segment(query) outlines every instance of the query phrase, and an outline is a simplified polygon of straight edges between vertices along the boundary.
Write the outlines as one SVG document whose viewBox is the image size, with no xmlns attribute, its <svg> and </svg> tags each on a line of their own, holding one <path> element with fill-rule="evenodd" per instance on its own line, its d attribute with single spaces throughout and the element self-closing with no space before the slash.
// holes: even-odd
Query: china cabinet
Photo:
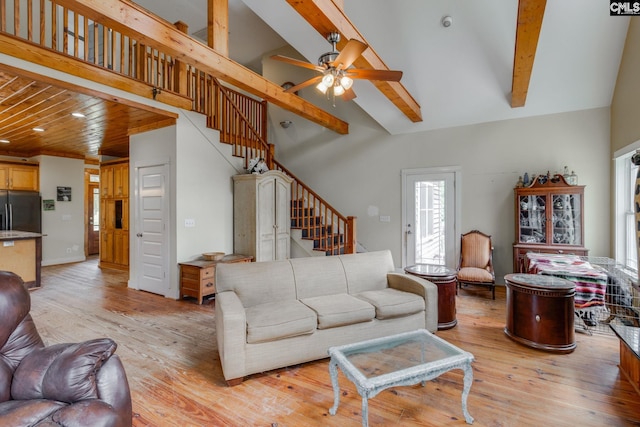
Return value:
<svg viewBox="0 0 640 427">
<path fill-rule="evenodd" d="M 530 185 L 526 187 L 514 189 L 515 213 L 515 242 L 513 246 L 514 272 L 526 272 L 526 254 L 530 252 L 575 254 L 581 256 L 588 256 L 588 250 L 584 246 L 584 209 L 584 186 L 574 185 L 569 185 L 561 174 L 552 175 L 547 174 L 535 177 Z"/>
</svg>

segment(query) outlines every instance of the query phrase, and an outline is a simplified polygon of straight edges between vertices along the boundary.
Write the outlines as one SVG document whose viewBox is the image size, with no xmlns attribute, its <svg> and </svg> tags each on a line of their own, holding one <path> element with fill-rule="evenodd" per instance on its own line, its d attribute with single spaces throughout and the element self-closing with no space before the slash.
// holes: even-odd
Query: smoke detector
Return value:
<svg viewBox="0 0 640 427">
<path fill-rule="evenodd" d="M 452 24 L 452 17 L 447 15 L 448 16 L 444 16 L 441 20 L 441 25 L 446 28 L 450 27 Z"/>
</svg>

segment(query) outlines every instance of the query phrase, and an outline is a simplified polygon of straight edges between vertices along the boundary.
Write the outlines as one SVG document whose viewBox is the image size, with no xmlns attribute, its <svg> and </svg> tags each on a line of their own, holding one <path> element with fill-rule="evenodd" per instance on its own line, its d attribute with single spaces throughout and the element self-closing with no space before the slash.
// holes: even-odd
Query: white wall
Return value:
<svg viewBox="0 0 640 427">
<path fill-rule="evenodd" d="M 228 253 L 233 253 L 233 184 L 231 176 L 243 172 L 240 158 L 232 158 L 230 145 L 220 143 L 218 132 L 207 128 L 204 116 L 191 112 L 182 111 L 177 128 L 178 153 L 177 160 L 177 195 L 176 212 L 178 236 L 177 243 L 177 255 L 179 261 L 191 260 L 200 256 L 204 252 L 218 251 Z M 185 219 L 193 219 L 196 227 L 185 227 Z"/>
<path fill-rule="evenodd" d="M 231 156 L 230 146 L 219 143 L 218 132 L 207 128 L 204 116 L 181 110 L 176 125 L 131 136 L 130 142 L 130 169 L 131 195 L 135 195 L 136 165 L 170 163 L 169 189 L 168 194 L 171 210 L 169 214 L 169 273 L 170 281 L 166 296 L 172 298 L 179 298 L 179 262 L 195 259 L 204 252 L 219 251 L 229 253 L 233 252 L 233 192 L 231 176 L 243 172 L 240 160 Z M 130 286 L 136 288 L 136 277 L 140 263 L 137 257 L 137 240 L 138 226 L 135 220 L 137 209 L 136 198 L 132 196 L 130 200 L 130 249 Z M 195 227 L 185 227 L 185 219 L 194 219 Z"/>
<path fill-rule="evenodd" d="M 42 231 L 44 235 L 42 242 L 43 257 L 41 265 L 49 265 L 81 261 L 85 260 L 84 243 L 85 228 L 84 217 L 84 160 L 49 156 L 39 156 L 34 159 L 39 162 L 40 192 L 43 200 L 48 199 L 55 199 L 55 211 L 42 211 Z M 71 187 L 72 193 L 71 201 L 67 202 L 56 200 L 58 186 Z"/>
<path fill-rule="evenodd" d="M 357 215 L 358 240 L 369 250 L 391 249 L 396 265 L 400 266 L 402 237 L 401 222 L 401 169 L 458 166 L 462 169 L 462 217 L 461 232 L 478 229 L 492 236 L 495 249 L 494 258 L 497 282 L 502 283 L 503 274 L 512 272 L 512 246 L 514 239 L 514 212 L 513 189 L 520 175 L 561 171 L 565 165 L 577 173 L 580 185 L 585 185 L 585 245 L 593 256 L 609 256 L 609 112 L 607 108 L 505 121 L 404 135 L 392 136 L 384 131 L 359 109 L 342 107 L 351 128 L 349 135 L 339 136 L 327 131 L 302 144 L 296 142 L 296 133 L 304 133 L 305 120 L 296 119 L 297 129 L 273 129 L 272 139 L 278 146 L 278 160 L 345 215 Z M 380 223 L 378 215 L 387 215 L 392 218 L 390 223 Z M 369 216 L 371 206 L 378 207 L 376 216 Z"/>
</svg>

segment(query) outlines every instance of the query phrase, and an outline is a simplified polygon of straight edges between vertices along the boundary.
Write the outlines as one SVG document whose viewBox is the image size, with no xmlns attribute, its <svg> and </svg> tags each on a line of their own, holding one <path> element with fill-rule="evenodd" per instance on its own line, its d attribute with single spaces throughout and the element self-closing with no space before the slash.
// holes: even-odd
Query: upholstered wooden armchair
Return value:
<svg viewBox="0 0 640 427">
<path fill-rule="evenodd" d="M 464 285 L 476 285 L 489 287 L 492 294 L 492 299 L 495 299 L 495 274 L 493 268 L 492 258 L 493 248 L 491 240 L 491 236 L 485 234 L 477 230 L 473 230 L 461 236 L 460 256 L 457 275 L 458 285 L 461 289 Z"/>
</svg>

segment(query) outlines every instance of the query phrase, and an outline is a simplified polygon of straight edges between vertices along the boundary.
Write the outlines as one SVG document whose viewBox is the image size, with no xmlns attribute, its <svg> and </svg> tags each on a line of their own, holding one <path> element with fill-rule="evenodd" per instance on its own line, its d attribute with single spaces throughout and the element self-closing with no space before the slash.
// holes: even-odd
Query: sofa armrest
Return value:
<svg viewBox="0 0 640 427">
<path fill-rule="evenodd" d="M 426 280 L 416 276 L 403 273 L 387 273 L 387 279 L 389 287 L 402 291 L 414 293 L 423 297 L 425 301 L 425 328 L 431 332 L 437 331 L 438 317 L 438 291 L 436 285 Z"/>
<path fill-rule="evenodd" d="M 245 374 L 245 345 L 247 340 L 246 331 L 246 318 L 245 309 L 235 292 L 229 291 L 216 293 L 216 313 L 215 317 L 216 327 L 217 346 L 224 377 L 226 381 L 241 379 Z"/>
</svg>

